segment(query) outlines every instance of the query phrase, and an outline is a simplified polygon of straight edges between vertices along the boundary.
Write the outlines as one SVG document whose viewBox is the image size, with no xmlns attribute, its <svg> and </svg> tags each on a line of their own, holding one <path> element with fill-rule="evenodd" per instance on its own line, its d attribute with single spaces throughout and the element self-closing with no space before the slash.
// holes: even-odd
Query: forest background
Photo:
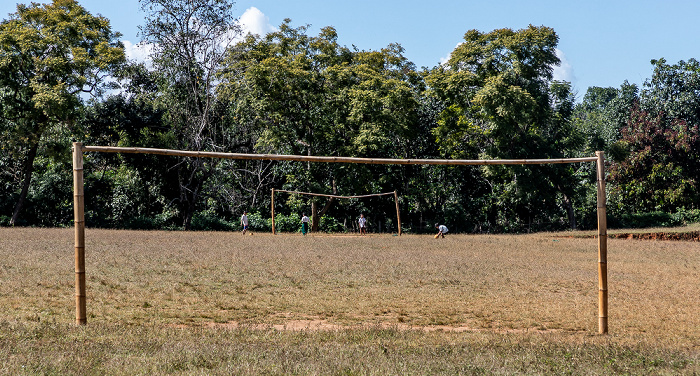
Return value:
<svg viewBox="0 0 700 376">
<path fill-rule="evenodd" d="M 619 87 L 590 87 L 578 103 L 568 82 L 553 80 L 558 35 L 546 26 L 488 31 L 468 30 L 445 64 L 419 69 L 403 56 L 403 48 L 395 43 L 377 51 L 339 45 L 336 29 L 326 26 L 316 35 L 308 35 L 308 26 L 295 26 L 288 19 L 269 35 L 242 35 L 232 15 L 232 1 L 198 0 L 142 0 L 146 17 L 140 31 L 143 42 L 153 46 L 149 63 L 129 61 L 107 18 L 93 15 L 73 0 L 56 0 L 49 4 L 18 5 L 17 12 L 0 23 L 0 222 L 2 226 L 72 226 L 71 143 L 225 152 L 388 158 L 511 159 L 581 157 L 604 151 L 607 159 L 608 220 L 611 227 L 671 226 L 700 221 L 700 64 L 693 58 L 673 63 L 661 57 L 651 62 L 654 74 L 639 87 L 624 81 Z M 596 227 L 595 165 L 591 164 L 508 166 L 414 166 L 333 164 L 272 161 L 210 160 L 160 156 L 87 153 L 85 159 L 86 226 L 103 228 L 229 230 L 238 229 L 240 215 L 247 210 L 253 230 L 270 230 L 271 188 L 339 195 L 357 195 L 397 191 L 404 232 L 432 232 L 437 221 L 453 231 L 483 233 L 544 231 Z M 281 194 L 275 199 L 276 229 L 297 232 L 301 213 L 313 214 L 313 228 L 322 231 L 352 231 L 361 212 L 367 217 L 371 231 L 396 231 L 395 208 L 393 198 L 333 199 Z"/>
</svg>

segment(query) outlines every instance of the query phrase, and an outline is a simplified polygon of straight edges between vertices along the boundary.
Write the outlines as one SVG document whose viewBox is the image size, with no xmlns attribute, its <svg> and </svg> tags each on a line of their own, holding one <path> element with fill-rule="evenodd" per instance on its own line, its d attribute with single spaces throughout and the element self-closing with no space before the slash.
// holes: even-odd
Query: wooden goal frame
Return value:
<svg viewBox="0 0 700 376">
<path fill-rule="evenodd" d="M 596 150 L 595 157 L 550 159 L 477 160 L 421 159 L 397 159 L 341 157 L 230 153 L 127 147 L 87 146 L 75 141 L 72 148 L 73 160 L 74 202 L 75 254 L 75 286 L 76 308 L 76 325 L 87 325 L 86 308 L 85 248 L 84 189 L 83 174 L 83 152 L 92 152 L 151 154 L 203 158 L 237 159 L 250 160 L 278 160 L 335 163 L 386 164 L 408 165 L 412 164 L 435 165 L 491 165 L 560 164 L 596 162 L 597 176 L 598 261 L 599 297 L 599 334 L 608 334 L 607 242 L 607 226 L 604 159 L 604 152 Z"/>
<path fill-rule="evenodd" d="M 379 193 L 363 195 L 343 196 L 339 195 L 323 194 L 295 191 L 277 189 L 271 188 L 271 219 L 272 235 L 276 234 L 275 223 L 275 213 L 274 209 L 275 193 L 279 192 L 283 192 L 292 194 L 296 194 L 314 196 L 334 198 L 342 199 L 363 198 L 384 196 L 393 194 L 396 208 L 397 226 L 397 232 L 399 236 L 402 234 L 401 223 L 397 191 L 383 193 Z"/>
</svg>

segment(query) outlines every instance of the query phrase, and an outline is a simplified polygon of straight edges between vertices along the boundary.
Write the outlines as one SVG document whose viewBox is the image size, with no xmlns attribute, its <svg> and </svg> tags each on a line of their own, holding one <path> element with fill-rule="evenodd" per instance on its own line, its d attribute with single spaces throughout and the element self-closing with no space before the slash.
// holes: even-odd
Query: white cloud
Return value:
<svg viewBox="0 0 700 376">
<path fill-rule="evenodd" d="M 150 62 L 150 55 L 153 50 L 153 45 L 144 43 L 133 44 L 132 42 L 125 40 L 121 42 L 123 42 L 126 56 L 129 60 L 133 60 L 137 62 L 144 62 L 148 65 Z"/>
<path fill-rule="evenodd" d="M 446 65 L 448 62 L 451 56 L 451 54 L 446 57 L 441 57 L 439 60 L 439 64 L 442 66 Z"/>
<path fill-rule="evenodd" d="M 565 54 L 559 49 L 555 49 L 556 54 L 561 62 L 559 66 L 553 66 L 553 76 L 554 80 L 565 81 L 572 83 L 575 79 L 573 68 L 570 63 L 567 59 Z"/>
<path fill-rule="evenodd" d="M 241 28 L 242 34 L 230 35 L 228 41 L 224 38 L 222 45 L 229 45 L 225 42 L 232 42 L 235 43 L 243 39 L 244 36 L 250 33 L 263 36 L 270 32 L 279 30 L 270 24 L 269 18 L 256 7 L 252 7 L 247 9 L 239 19 L 238 22 Z M 123 40 L 126 56 L 129 60 L 146 63 L 149 68 L 151 67 L 150 56 L 154 49 L 154 45 L 145 43 L 139 43 L 135 44 L 127 40 Z"/>
<path fill-rule="evenodd" d="M 256 34 L 260 36 L 264 36 L 268 33 L 277 31 L 277 28 L 271 25 L 268 17 L 256 7 L 252 7 L 247 9 L 239 19 L 239 23 L 241 27 L 243 35 L 252 34 Z"/>
</svg>

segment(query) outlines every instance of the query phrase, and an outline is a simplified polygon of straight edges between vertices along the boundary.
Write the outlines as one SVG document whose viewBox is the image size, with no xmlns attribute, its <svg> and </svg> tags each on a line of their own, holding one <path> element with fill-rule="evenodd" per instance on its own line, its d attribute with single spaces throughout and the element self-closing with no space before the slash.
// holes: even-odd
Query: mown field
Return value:
<svg viewBox="0 0 700 376">
<path fill-rule="evenodd" d="M 609 239 L 609 335 L 598 335 L 597 240 L 585 237 L 591 233 L 547 233 L 527 235 L 452 235 L 440 240 L 428 235 L 376 235 L 364 236 L 242 234 L 221 232 L 148 232 L 87 229 L 86 234 L 87 326 L 75 326 L 73 229 L 0 228 L 0 374 L 315 374 L 360 375 L 509 374 L 627 374 L 692 375 L 700 373 L 700 242 Z"/>
</svg>

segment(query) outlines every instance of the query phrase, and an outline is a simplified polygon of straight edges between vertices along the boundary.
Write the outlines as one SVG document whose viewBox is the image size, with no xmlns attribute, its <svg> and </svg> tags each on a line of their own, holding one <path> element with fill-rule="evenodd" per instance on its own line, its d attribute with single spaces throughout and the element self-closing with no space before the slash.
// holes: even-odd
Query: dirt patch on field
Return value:
<svg viewBox="0 0 700 376">
<path fill-rule="evenodd" d="M 287 320 L 282 323 L 274 324 L 265 324 L 243 323 L 236 321 L 231 321 L 223 323 L 209 322 L 203 324 L 204 326 L 212 328 L 224 328 L 231 329 L 246 328 L 254 330 L 267 330 L 272 329 L 280 331 L 337 331 L 351 329 L 379 329 L 386 330 L 390 329 L 406 331 L 441 332 L 451 332 L 455 333 L 468 332 L 520 333 L 537 333 L 560 332 L 565 330 L 539 327 L 525 328 L 506 328 L 508 327 L 477 328 L 466 324 L 421 326 L 402 323 L 380 322 L 382 323 L 366 324 L 344 325 L 332 323 L 325 319 L 317 318 L 309 318 L 305 319 L 295 319 Z M 174 327 L 183 328 L 191 327 L 193 325 L 182 324 Z"/>
<path fill-rule="evenodd" d="M 634 240 L 664 240 L 687 241 L 700 241 L 700 231 L 694 231 L 692 232 L 670 233 L 661 232 L 649 233 L 624 233 L 608 234 L 609 238 L 623 239 Z"/>
<path fill-rule="evenodd" d="M 641 233 L 608 233 L 608 238 L 611 239 L 640 240 L 660 240 L 681 241 L 700 242 L 700 231 L 693 231 L 691 232 L 663 232 Z M 580 236 L 571 236 L 574 237 L 594 238 L 598 235 L 582 235 Z"/>
</svg>

